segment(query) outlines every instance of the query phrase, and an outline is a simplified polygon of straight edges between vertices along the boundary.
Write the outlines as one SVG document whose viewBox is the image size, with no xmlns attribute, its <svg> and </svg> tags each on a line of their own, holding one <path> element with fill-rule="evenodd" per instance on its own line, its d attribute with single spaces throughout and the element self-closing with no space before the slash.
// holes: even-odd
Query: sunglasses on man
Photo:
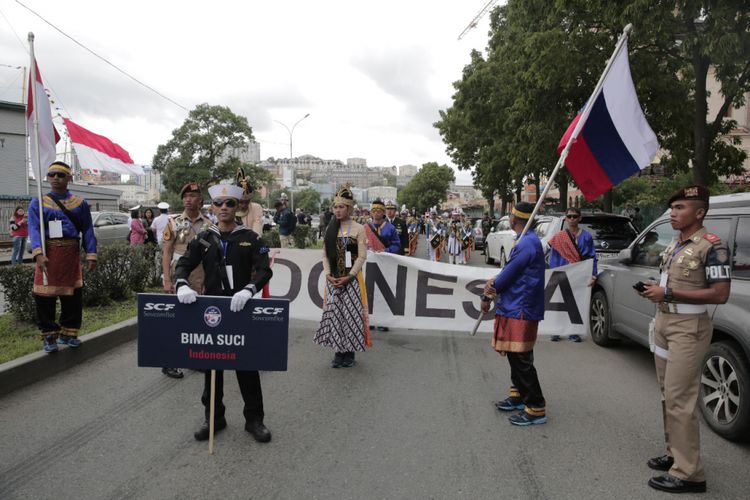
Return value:
<svg viewBox="0 0 750 500">
<path fill-rule="evenodd" d="M 64 178 L 68 175 L 62 172 L 50 172 L 46 175 L 51 178 L 54 177 L 60 178 Z"/>
<path fill-rule="evenodd" d="M 219 208 L 225 205 L 229 208 L 233 208 L 237 206 L 237 200 L 231 198 L 229 199 L 221 200 L 217 200 L 212 202 L 215 207 Z"/>
<path fill-rule="evenodd" d="M 568 219 L 576 219 L 580 218 L 580 216 L 576 214 L 567 214 L 566 217 Z"/>
</svg>

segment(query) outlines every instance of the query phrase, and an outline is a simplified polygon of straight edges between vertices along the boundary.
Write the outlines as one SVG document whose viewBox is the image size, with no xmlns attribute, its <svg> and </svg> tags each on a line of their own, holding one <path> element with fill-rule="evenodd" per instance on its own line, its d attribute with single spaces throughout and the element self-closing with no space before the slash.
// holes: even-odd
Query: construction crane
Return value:
<svg viewBox="0 0 750 500">
<path fill-rule="evenodd" d="M 488 13 L 497 2 L 499 0 L 489 0 L 479 12 L 459 35 L 457 40 L 461 40 L 466 33 L 477 26 L 478 22 Z"/>
</svg>

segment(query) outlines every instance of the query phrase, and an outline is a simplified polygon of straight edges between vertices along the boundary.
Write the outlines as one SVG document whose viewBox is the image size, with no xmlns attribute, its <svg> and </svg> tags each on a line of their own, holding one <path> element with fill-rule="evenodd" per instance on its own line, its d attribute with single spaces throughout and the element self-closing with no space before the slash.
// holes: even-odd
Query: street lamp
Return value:
<svg viewBox="0 0 750 500">
<path fill-rule="evenodd" d="M 295 172 L 293 167 L 291 167 L 291 164 L 293 156 L 293 133 L 296 127 L 299 123 L 311 115 L 308 113 L 301 118 L 295 122 L 291 128 L 290 128 L 285 124 L 277 120 L 273 120 L 285 128 L 289 134 L 290 164 L 290 168 L 292 168 L 292 185 L 290 190 L 292 198 L 291 200 L 293 209 L 294 203 L 294 198 L 293 190 L 295 186 Z"/>
<path fill-rule="evenodd" d="M 289 134 L 289 136 L 290 162 L 293 157 L 293 133 L 296 127 L 299 123 L 311 115 L 308 113 L 305 115 L 296 122 L 294 124 L 291 129 L 285 124 L 277 120 L 274 120 L 275 122 L 280 124 L 286 129 Z"/>
</svg>

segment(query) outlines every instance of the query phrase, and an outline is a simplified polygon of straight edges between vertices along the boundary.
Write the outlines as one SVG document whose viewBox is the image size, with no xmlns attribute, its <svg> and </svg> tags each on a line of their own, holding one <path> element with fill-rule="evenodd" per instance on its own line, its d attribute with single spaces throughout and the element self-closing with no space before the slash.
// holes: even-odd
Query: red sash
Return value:
<svg viewBox="0 0 750 500">
<path fill-rule="evenodd" d="M 571 237 L 572 235 L 565 228 L 559 232 L 550 240 L 549 244 L 553 248 L 567 261 L 572 264 L 580 261 L 580 254 Z"/>
<path fill-rule="evenodd" d="M 378 235 L 374 232 L 369 224 L 365 224 L 364 226 L 368 243 L 368 248 L 373 251 L 377 252 L 381 252 L 385 251 L 385 246 L 380 239 Z"/>
</svg>

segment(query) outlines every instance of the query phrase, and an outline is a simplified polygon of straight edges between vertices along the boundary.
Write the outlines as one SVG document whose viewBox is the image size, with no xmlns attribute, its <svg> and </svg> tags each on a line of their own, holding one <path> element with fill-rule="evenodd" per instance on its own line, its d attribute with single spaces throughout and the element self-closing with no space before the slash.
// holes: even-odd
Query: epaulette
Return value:
<svg viewBox="0 0 750 500">
<path fill-rule="evenodd" d="M 703 236 L 703 238 L 710 242 L 710 243 L 715 245 L 716 244 L 721 243 L 721 238 L 715 234 L 706 232 Z"/>
</svg>

